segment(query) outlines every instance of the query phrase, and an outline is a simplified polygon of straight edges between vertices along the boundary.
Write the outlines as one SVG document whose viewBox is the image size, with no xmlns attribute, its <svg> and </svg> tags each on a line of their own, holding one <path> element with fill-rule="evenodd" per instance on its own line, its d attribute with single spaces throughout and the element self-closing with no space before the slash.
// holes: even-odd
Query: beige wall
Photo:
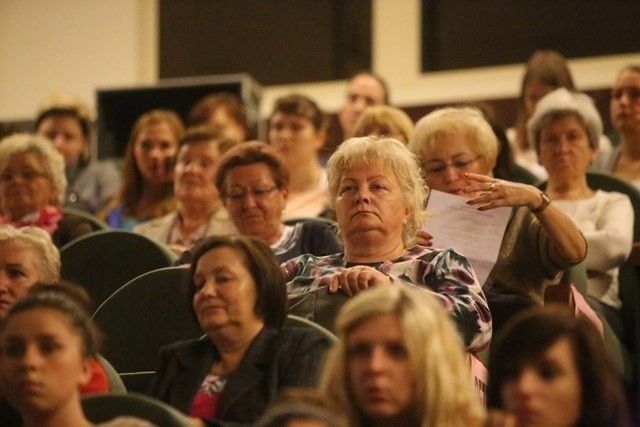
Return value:
<svg viewBox="0 0 640 427">
<path fill-rule="evenodd" d="M 155 82 L 156 77 L 155 38 L 155 0 L 0 0 L 0 120 L 25 119 L 32 117 L 37 106 L 43 98 L 54 92 L 69 92 L 92 103 L 96 88 L 126 86 Z"/>
<path fill-rule="evenodd" d="M 69 92 L 93 103 L 95 90 L 101 88 L 113 88 L 152 84 L 157 77 L 157 0 L 0 0 L 0 121 L 30 118 L 42 98 L 53 92 Z M 388 80 L 392 90 L 392 102 L 402 106 L 516 96 L 522 71 L 522 64 L 426 74 L 420 73 L 420 0 L 373 0 L 373 68 Z M 586 89 L 609 87 L 618 69 L 630 62 L 640 62 L 640 52 L 635 54 L 598 57 L 570 61 L 578 88 Z M 344 87 L 343 81 L 308 84 L 264 87 L 261 114 L 267 114 L 275 98 L 295 90 L 314 97 L 326 111 L 335 111 L 341 103 Z"/>
</svg>

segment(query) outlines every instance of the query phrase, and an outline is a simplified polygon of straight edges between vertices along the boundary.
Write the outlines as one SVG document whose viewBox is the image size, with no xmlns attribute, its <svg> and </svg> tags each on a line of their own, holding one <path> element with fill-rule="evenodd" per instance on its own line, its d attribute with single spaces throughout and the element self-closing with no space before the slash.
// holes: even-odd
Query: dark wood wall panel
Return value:
<svg viewBox="0 0 640 427">
<path fill-rule="evenodd" d="M 557 50 L 569 58 L 574 58 L 635 52 L 640 51 L 640 1 L 636 0 L 422 0 L 422 71 L 457 69 L 524 62 L 534 50 L 544 48 Z"/>
<path fill-rule="evenodd" d="M 371 0 L 160 0 L 160 18 L 159 53 L 161 78 L 247 72 L 263 85 L 287 84 L 345 78 L 357 71 L 371 67 Z"/>
</svg>

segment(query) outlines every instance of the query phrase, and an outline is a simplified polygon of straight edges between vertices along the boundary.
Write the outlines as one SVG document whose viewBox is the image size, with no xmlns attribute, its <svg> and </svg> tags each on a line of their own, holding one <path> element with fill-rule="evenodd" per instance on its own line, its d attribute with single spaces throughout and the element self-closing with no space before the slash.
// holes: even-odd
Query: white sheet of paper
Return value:
<svg viewBox="0 0 640 427">
<path fill-rule="evenodd" d="M 431 189 L 427 209 L 430 214 L 422 228 L 433 236 L 433 247 L 440 248 L 452 248 L 469 259 L 474 269 L 480 284 L 484 285 L 492 268 L 495 265 L 512 208 L 507 207 L 492 209 L 485 211 L 478 211 L 476 206 L 472 206 L 465 203 L 467 198 Z"/>
</svg>

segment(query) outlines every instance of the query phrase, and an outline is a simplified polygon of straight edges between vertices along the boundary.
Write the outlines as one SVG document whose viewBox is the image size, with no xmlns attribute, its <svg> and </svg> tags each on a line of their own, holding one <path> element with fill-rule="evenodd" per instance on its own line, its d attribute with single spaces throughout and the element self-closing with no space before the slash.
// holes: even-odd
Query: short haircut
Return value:
<svg viewBox="0 0 640 427">
<path fill-rule="evenodd" d="M 243 235 L 227 235 L 225 236 L 211 236 L 202 241 L 194 250 L 186 287 L 188 300 L 193 316 L 197 319 L 193 305 L 193 300 L 196 290 L 194 278 L 198 262 L 203 255 L 218 248 L 231 248 L 240 252 L 243 256 L 243 262 L 254 280 L 256 288 L 256 300 L 255 313 L 268 327 L 281 328 L 286 317 L 286 288 L 284 276 L 272 249 L 257 238 Z"/>
<path fill-rule="evenodd" d="M 263 164 L 267 166 L 277 187 L 281 189 L 288 188 L 290 176 L 289 171 L 285 163 L 277 151 L 270 145 L 260 141 L 252 141 L 240 143 L 228 150 L 219 160 L 214 180 L 217 189 L 221 196 L 226 196 L 225 180 L 229 171 L 237 167 L 246 166 L 256 164 Z"/>
<path fill-rule="evenodd" d="M 383 90 L 383 103 L 387 106 L 390 102 L 390 93 L 389 86 L 384 78 L 374 72 L 370 71 L 362 70 L 364 71 L 359 71 L 354 74 L 348 79 L 348 83 L 350 83 L 358 77 L 363 76 L 367 76 L 372 78 L 379 83 Z"/>
<path fill-rule="evenodd" d="M 220 108 L 224 109 L 231 119 L 239 125 L 245 130 L 245 134 L 249 134 L 249 127 L 246 112 L 241 100 L 238 96 L 230 92 L 218 92 L 206 96 L 200 100 L 190 109 L 188 122 L 190 126 L 206 124 L 209 120 L 214 111 Z"/>
<path fill-rule="evenodd" d="M 554 88 L 565 87 L 571 90 L 575 90 L 575 85 L 565 57 L 558 52 L 553 50 L 535 50 L 527 60 L 525 72 L 522 79 L 521 88 L 521 98 L 523 98 L 524 88 L 529 82 L 537 82 Z"/>
<path fill-rule="evenodd" d="M 555 50 L 543 49 L 534 51 L 528 59 L 525 68 L 525 72 L 522 78 L 520 86 L 520 92 L 517 105 L 518 109 L 515 127 L 517 140 L 524 145 L 522 147 L 527 147 L 528 141 L 526 134 L 526 127 L 528 118 L 525 106 L 525 87 L 533 81 L 552 88 L 566 87 L 570 90 L 576 90 L 575 85 L 566 58 L 561 54 Z"/>
<path fill-rule="evenodd" d="M 408 143 L 413 133 L 414 124 L 411 118 L 401 109 L 387 105 L 379 105 L 367 107 L 357 120 L 354 126 L 353 135 L 357 137 L 367 136 L 375 132 L 380 133 L 379 130 L 393 126 L 403 135 L 404 140 L 403 142 Z"/>
<path fill-rule="evenodd" d="M 478 109 L 467 107 L 445 107 L 433 111 L 420 119 L 416 124 L 413 135 L 409 143 L 409 149 L 418 156 L 422 166 L 426 160 L 426 154 L 440 144 L 441 138 L 453 135 L 460 135 L 466 137 L 470 148 L 475 154 L 480 156 L 479 160 L 484 166 L 487 174 L 491 173 L 495 166 L 498 153 L 498 140 L 490 125 Z"/>
<path fill-rule="evenodd" d="M 326 402 L 319 393 L 315 390 L 299 388 L 289 388 L 282 391 L 279 395 L 276 401 L 270 404 L 266 411 L 254 425 L 254 427 L 281 427 L 288 426 L 295 421 L 310 421 L 315 422 L 326 427 L 346 427 L 332 409 L 327 406 Z"/>
<path fill-rule="evenodd" d="M 211 141 L 215 142 L 221 154 L 229 149 L 237 144 L 235 141 L 225 137 L 219 130 L 212 126 L 206 125 L 200 125 L 187 128 L 179 142 L 180 147 L 191 144 Z"/>
<path fill-rule="evenodd" d="M 424 207 L 427 193 L 427 187 L 420 173 L 420 168 L 416 156 L 412 153 L 398 140 L 392 138 L 359 137 L 348 139 L 340 145 L 330 158 L 327 164 L 328 188 L 328 206 L 335 211 L 335 204 L 338 194 L 341 179 L 344 172 L 360 166 L 368 166 L 375 165 L 389 170 L 393 173 L 399 184 L 403 194 L 404 205 L 409 209 L 409 217 L 402 234 L 404 246 L 408 246 L 414 242 L 416 233 L 422 226 L 425 219 L 425 211 Z"/>
<path fill-rule="evenodd" d="M 101 339 L 101 335 L 91 317 L 91 303 L 87 294 L 82 288 L 67 283 L 43 284 L 39 283 L 30 288 L 26 295 L 15 302 L 0 323 L 0 335 L 4 333 L 8 324 L 14 315 L 37 309 L 49 309 L 54 310 L 66 317 L 69 321 L 70 326 L 76 331 L 82 342 L 82 356 L 87 357 L 94 357 L 98 355 Z"/>
<path fill-rule="evenodd" d="M 326 129 L 327 125 L 327 120 L 325 115 L 316 103 L 311 98 L 298 94 L 292 94 L 276 99 L 272 112 L 269 118 L 269 123 L 276 113 L 288 114 L 307 119 L 311 122 L 315 130 L 318 131 Z"/>
<path fill-rule="evenodd" d="M 529 309 L 515 316 L 500 332 L 492 343 L 490 352 L 487 402 L 489 407 L 502 408 L 501 390 L 505 382 L 517 375 L 528 364 L 535 364 L 553 344 L 564 338 L 569 341 L 582 388 L 581 416 L 576 425 L 611 426 L 626 426 L 626 404 L 617 373 L 606 351 L 602 338 L 588 318 L 576 315 L 564 306 L 551 307 L 538 307 Z"/>
<path fill-rule="evenodd" d="M 599 141 L 603 128 L 601 119 L 592 99 L 586 94 L 571 92 L 565 88 L 559 88 L 544 96 L 537 104 L 534 112 L 527 124 L 529 143 L 539 151 L 539 140 L 541 131 L 548 125 L 558 119 L 570 115 L 577 117 L 588 136 L 590 146 L 595 150 L 598 150 Z"/>
<path fill-rule="evenodd" d="M 64 116 L 74 118 L 78 123 L 84 137 L 88 142 L 91 138 L 92 115 L 90 107 L 85 103 L 74 97 L 62 95 L 54 95 L 44 101 L 38 110 L 34 126 L 36 133 L 44 120 L 50 117 Z"/>
<path fill-rule="evenodd" d="M 422 426 L 458 426 L 479 425 L 484 415 L 480 398 L 474 386 L 469 366 L 466 360 L 462 341 L 452 321 L 437 298 L 425 290 L 409 286 L 390 285 L 371 289 L 352 298 L 341 308 L 336 321 L 338 340 L 329 354 L 319 386 L 330 407 L 346 416 L 349 426 L 366 425 L 350 389 L 348 379 L 348 342 L 350 334 L 368 320 L 388 314 L 395 315 L 400 322 L 402 333 L 415 383 L 415 388 L 412 405 L 415 417 Z"/>
<path fill-rule="evenodd" d="M 36 253 L 38 269 L 38 281 L 42 283 L 51 284 L 59 281 L 61 264 L 60 253 L 57 247 L 53 244 L 50 234 L 44 230 L 40 228 L 32 226 L 17 228 L 9 224 L 0 225 L 0 246 L 8 244 L 30 249 Z"/>
<path fill-rule="evenodd" d="M 35 134 L 27 133 L 17 133 L 0 140 L 0 174 L 2 174 L 6 168 L 9 160 L 12 156 L 25 153 L 35 153 L 45 170 L 48 179 L 52 186 L 55 193 L 56 199 L 49 202 L 58 205 L 62 205 L 65 199 L 65 194 L 67 185 L 64 158 L 47 138 Z"/>
</svg>

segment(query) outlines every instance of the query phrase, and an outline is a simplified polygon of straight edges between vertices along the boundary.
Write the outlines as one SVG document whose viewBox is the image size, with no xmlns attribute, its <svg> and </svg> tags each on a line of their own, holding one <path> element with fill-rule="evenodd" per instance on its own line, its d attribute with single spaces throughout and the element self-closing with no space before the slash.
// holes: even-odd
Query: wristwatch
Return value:
<svg viewBox="0 0 640 427">
<path fill-rule="evenodd" d="M 547 193 L 541 191 L 540 194 L 542 200 L 539 206 L 531 210 L 532 213 L 536 214 L 540 213 L 546 209 L 547 207 L 551 202 L 551 200 Z"/>
</svg>

